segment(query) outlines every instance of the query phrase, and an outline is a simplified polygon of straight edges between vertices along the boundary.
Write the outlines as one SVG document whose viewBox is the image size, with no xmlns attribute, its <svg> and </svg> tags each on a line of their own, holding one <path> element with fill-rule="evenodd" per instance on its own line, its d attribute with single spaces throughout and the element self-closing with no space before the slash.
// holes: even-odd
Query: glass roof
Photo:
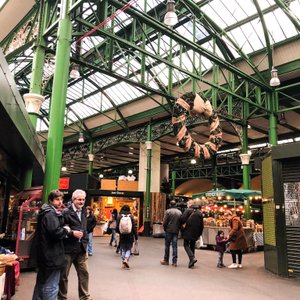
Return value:
<svg viewBox="0 0 300 300">
<path fill-rule="evenodd" d="M 80 67 L 81 77 L 77 79 L 70 79 L 67 93 L 66 124 L 71 124 L 112 109 L 143 96 L 147 91 L 126 82 L 122 78 L 147 86 L 152 89 L 157 90 L 167 86 L 170 81 L 174 84 L 182 82 L 189 78 L 189 73 L 195 71 L 199 74 L 203 74 L 212 68 L 213 62 L 200 51 L 196 52 L 177 42 L 176 36 L 183 37 L 187 41 L 197 43 L 200 47 L 219 58 L 231 62 L 241 57 L 260 50 L 264 50 L 267 45 L 262 21 L 252 0 L 176 1 L 176 7 L 180 23 L 173 28 L 174 38 L 162 31 L 160 32 L 150 26 L 143 27 L 143 19 L 132 15 L 130 10 L 141 12 L 145 12 L 158 23 L 162 22 L 165 11 L 165 4 L 160 0 L 132 0 L 126 2 L 129 9 L 109 11 L 108 17 L 99 28 L 99 32 L 88 35 L 84 35 L 101 23 L 96 13 L 97 4 L 83 3 L 82 14 L 72 22 L 84 26 L 81 35 L 76 35 L 76 39 L 71 46 L 73 58 L 78 56 L 79 60 L 95 65 L 96 69 L 90 69 L 84 65 Z M 286 12 L 272 0 L 259 0 L 258 4 L 268 31 L 271 45 L 281 42 L 299 34 L 293 22 L 300 22 L 300 0 L 283 1 Z M 32 47 L 21 52 L 9 62 L 11 71 L 16 77 L 17 85 L 22 88 L 29 86 L 31 77 L 31 65 L 33 54 Z M 47 89 L 45 89 L 46 99 L 42 106 L 41 115 L 37 127 L 41 131 L 48 130 L 48 117 L 51 93 L 47 84 L 53 76 L 55 65 L 55 60 L 53 54 L 45 61 L 43 78 Z M 49 47 L 54 47 L 56 39 L 55 34 L 48 37 Z M 82 25 L 79 20 L 81 18 L 92 26 Z M 113 73 L 111 77 L 100 70 L 109 70 Z M 214 42 L 214 38 L 224 43 L 223 49 L 219 44 Z M 111 38 L 110 33 L 123 40 L 118 41 Z M 191 8 L 191 3 L 198 5 L 198 11 Z M 16 49 L 13 45 L 9 47 L 6 54 Z M 106 50 L 111 42 L 112 55 Z M 80 38 L 81 42 L 79 49 L 77 43 Z M 5 1 L 0 0 L 0 8 Z M 134 26 L 135 30 L 131 32 L 130 27 Z M 173 65 L 171 78 L 170 69 Z"/>
</svg>

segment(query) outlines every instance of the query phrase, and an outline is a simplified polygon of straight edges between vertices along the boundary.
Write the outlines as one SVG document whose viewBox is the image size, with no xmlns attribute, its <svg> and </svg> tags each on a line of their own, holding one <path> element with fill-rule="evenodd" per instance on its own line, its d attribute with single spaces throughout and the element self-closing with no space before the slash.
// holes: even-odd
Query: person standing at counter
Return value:
<svg viewBox="0 0 300 300">
<path fill-rule="evenodd" d="M 190 268 L 194 267 L 194 266 L 197 261 L 195 257 L 195 246 L 196 242 L 202 234 L 203 228 L 203 219 L 201 211 L 199 209 L 199 205 L 195 205 L 194 202 L 188 202 L 188 208 L 184 212 L 180 219 L 181 227 L 182 238 L 184 239 L 184 248 L 189 258 L 189 262 L 188 267 Z"/>
<path fill-rule="evenodd" d="M 230 242 L 229 247 L 232 257 L 232 264 L 228 266 L 228 268 L 233 269 L 242 268 L 242 259 L 243 251 L 247 249 L 247 244 L 245 234 L 242 223 L 240 219 L 235 213 L 233 215 L 231 211 L 227 211 L 225 214 L 229 221 L 230 229 L 228 240 Z M 237 264 L 236 257 L 237 255 L 238 257 L 238 262 Z"/>
</svg>

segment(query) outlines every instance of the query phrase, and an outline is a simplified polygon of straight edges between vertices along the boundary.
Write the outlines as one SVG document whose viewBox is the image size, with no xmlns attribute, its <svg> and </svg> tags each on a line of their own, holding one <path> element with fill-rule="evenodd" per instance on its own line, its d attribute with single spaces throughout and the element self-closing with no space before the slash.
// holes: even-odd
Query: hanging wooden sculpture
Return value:
<svg viewBox="0 0 300 300">
<path fill-rule="evenodd" d="M 200 95 L 191 92 L 185 94 L 180 98 L 177 99 L 173 109 L 172 121 L 174 134 L 176 135 L 179 147 L 183 149 L 187 152 L 191 152 L 194 157 L 199 157 L 203 159 L 210 159 L 218 150 L 221 145 L 222 139 L 222 133 L 219 119 L 216 112 L 213 111 L 210 101 L 206 100 L 206 101 L 201 98 Z M 186 126 L 187 118 L 189 114 L 193 114 L 202 115 L 207 119 L 210 125 L 210 133 L 208 142 L 203 144 L 199 144 L 193 140 Z"/>
</svg>

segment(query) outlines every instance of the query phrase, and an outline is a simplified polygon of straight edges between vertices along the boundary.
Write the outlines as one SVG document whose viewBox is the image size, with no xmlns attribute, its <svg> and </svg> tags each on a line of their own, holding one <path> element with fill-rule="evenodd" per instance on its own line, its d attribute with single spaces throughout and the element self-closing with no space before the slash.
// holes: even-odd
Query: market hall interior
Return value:
<svg viewBox="0 0 300 300">
<path fill-rule="evenodd" d="M 261 300 L 300 300 L 300 279 L 282 278 L 264 269 L 264 251 L 250 252 L 243 256 L 243 269 L 217 268 L 217 252 L 205 248 L 196 250 L 197 263 L 193 269 L 187 268 L 188 260 L 183 247 L 183 240 L 179 239 L 178 267 L 160 265 L 160 261 L 163 257 L 164 251 L 164 238 L 139 237 L 139 245 L 140 255 L 130 257 L 130 270 L 121 269 L 121 260 L 114 247 L 109 246 L 109 237 L 95 237 L 93 241 L 94 254 L 89 259 L 90 293 L 94 300 L 117 300 L 121 299 L 128 300 L 158 300 L 209 299 L 233 300 L 237 299 L 250 300 L 256 299 Z M 21 272 L 20 284 L 12 300 L 27 300 L 31 299 L 34 286 L 36 273 L 31 271 Z M 72 266 L 69 282 L 68 300 L 78 300 L 76 271 Z M 232 256 L 226 252 L 224 260 L 225 265 L 230 265 Z"/>
</svg>

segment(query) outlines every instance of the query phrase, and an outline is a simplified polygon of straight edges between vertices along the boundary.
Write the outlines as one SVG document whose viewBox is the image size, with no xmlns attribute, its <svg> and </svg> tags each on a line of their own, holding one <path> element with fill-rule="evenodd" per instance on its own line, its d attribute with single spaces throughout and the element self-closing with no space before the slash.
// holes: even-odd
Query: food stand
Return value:
<svg viewBox="0 0 300 300">
<path fill-rule="evenodd" d="M 193 199 L 199 201 L 203 204 L 201 208 L 204 216 L 204 228 L 202 236 L 204 246 L 205 245 L 212 246 L 216 246 L 215 238 L 217 234 L 218 230 L 223 230 L 226 237 L 230 231 L 229 222 L 224 216 L 224 213 L 228 210 L 239 212 L 244 216 L 247 206 L 249 206 L 250 216 L 256 214 L 257 209 L 251 209 L 251 205 L 253 201 L 253 206 L 259 202 L 261 203 L 261 192 L 253 190 L 238 190 L 234 189 L 230 190 L 220 189 L 222 190 L 212 190 L 199 194 L 193 195 Z M 257 246 L 262 246 L 263 234 L 262 224 L 257 224 L 253 218 L 247 218 L 242 217 L 241 220 L 242 220 L 246 237 L 248 248 L 257 248 Z"/>
</svg>

